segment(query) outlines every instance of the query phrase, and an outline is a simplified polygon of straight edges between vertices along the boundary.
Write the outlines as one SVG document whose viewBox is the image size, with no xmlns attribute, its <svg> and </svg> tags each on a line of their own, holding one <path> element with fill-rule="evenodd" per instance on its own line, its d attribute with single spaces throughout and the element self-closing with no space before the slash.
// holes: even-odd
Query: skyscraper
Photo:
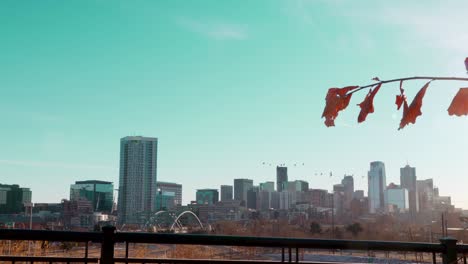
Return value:
<svg viewBox="0 0 468 264">
<path fill-rule="evenodd" d="M 228 201 L 233 200 L 233 186 L 229 185 L 221 185 L 220 189 L 221 191 L 221 201 Z"/>
<path fill-rule="evenodd" d="M 400 168 L 400 181 L 401 187 L 407 189 L 408 191 L 409 208 L 409 212 L 413 214 L 419 211 L 419 207 L 417 189 L 417 183 L 416 171 L 414 167 L 409 167 L 411 166 L 407 165 L 403 168 Z"/>
<path fill-rule="evenodd" d="M 344 187 L 344 209 L 349 210 L 351 207 L 351 200 L 353 199 L 354 189 L 354 180 L 353 176 L 349 175 L 347 176 L 345 175 L 341 182 Z"/>
<path fill-rule="evenodd" d="M 121 139 L 120 144 L 120 166 L 119 187 L 118 218 L 119 224 L 130 223 L 140 223 L 144 222 L 146 217 L 152 212 L 156 210 L 156 200 L 157 160 L 157 138 L 144 137 L 140 136 L 129 136 Z"/>
<path fill-rule="evenodd" d="M 244 206 L 246 206 L 247 198 L 247 193 L 253 186 L 253 180 L 249 179 L 234 179 L 234 198 L 235 200 L 243 202 Z"/>
<path fill-rule="evenodd" d="M 368 173 L 368 189 L 369 209 L 369 213 L 374 213 L 383 211 L 385 207 L 384 192 L 386 185 L 386 179 L 385 166 L 383 162 L 379 161 L 375 161 L 370 163 L 370 170 Z"/>
<path fill-rule="evenodd" d="M 287 189 L 288 176 L 287 171 L 287 167 L 283 167 L 277 166 L 276 169 L 277 187 L 277 191 L 280 192 Z"/>
<path fill-rule="evenodd" d="M 101 181 L 97 180 L 89 180 L 85 181 L 77 181 L 70 186 L 70 201 L 76 201 L 83 198 L 91 202 L 95 212 L 105 212 L 109 213 L 112 211 L 113 203 L 114 203 L 113 196 L 114 187 L 112 182 Z"/>
</svg>

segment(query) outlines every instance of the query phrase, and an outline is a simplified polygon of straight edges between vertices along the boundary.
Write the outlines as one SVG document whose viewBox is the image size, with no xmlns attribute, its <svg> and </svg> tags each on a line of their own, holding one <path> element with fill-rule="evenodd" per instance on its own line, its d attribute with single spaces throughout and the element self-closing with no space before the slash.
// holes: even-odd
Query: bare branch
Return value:
<svg viewBox="0 0 468 264">
<path fill-rule="evenodd" d="M 379 84 L 380 84 L 403 81 L 412 80 L 444 80 L 463 81 L 468 81 L 468 78 L 454 77 L 441 77 L 421 76 L 417 76 L 413 77 L 401 78 L 396 79 L 386 80 L 380 81 L 373 84 L 362 86 L 359 87 L 354 90 L 349 92 L 348 95 L 356 92 L 360 90 L 375 86 Z"/>
</svg>

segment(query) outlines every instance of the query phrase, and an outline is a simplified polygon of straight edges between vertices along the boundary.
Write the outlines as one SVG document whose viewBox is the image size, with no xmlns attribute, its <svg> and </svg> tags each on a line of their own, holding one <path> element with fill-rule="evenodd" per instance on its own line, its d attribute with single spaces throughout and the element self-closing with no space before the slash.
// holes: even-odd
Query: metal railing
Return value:
<svg viewBox="0 0 468 264">
<path fill-rule="evenodd" d="M 102 263 L 108 264 L 119 263 L 254 263 L 303 262 L 298 251 L 312 249 L 343 250 L 378 251 L 393 252 L 419 252 L 432 253 L 432 262 L 436 263 L 437 257 L 440 253 L 442 263 L 452 264 L 462 260 L 465 264 L 468 251 L 468 245 L 459 245 L 454 238 L 442 238 L 439 243 L 425 243 L 377 241 L 343 240 L 313 239 L 269 237 L 222 236 L 218 235 L 172 234 L 146 233 L 117 232 L 114 226 L 103 227 L 102 232 L 79 232 L 34 230 L 0 229 L 0 241 L 13 240 L 36 241 L 79 242 L 85 242 L 85 251 L 83 257 L 22 256 L 0 255 L 0 261 L 37 263 L 42 262 L 53 263 L 57 262 Z M 129 243 L 140 244 L 197 245 L 212 246 L 227 246 L 250 247 L 275 248 L 281 249 L 281 260 L 276 261 L 268 260 L 261 260 L 203 259 L 133 258 L 129 256 Z M 99 257 L 89 257 L 88 246 L 90 242 L 101 244 Z M 114 257 L 116 243 L 125 243 L 125 257 Z"/>
</svg>

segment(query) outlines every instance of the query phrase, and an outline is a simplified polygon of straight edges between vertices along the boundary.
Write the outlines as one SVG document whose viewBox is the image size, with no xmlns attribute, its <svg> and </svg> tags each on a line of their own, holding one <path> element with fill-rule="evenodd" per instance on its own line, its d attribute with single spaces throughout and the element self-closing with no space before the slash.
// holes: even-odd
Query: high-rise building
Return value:
<svg viewBox="0 0 468 264">
<path fill-rule="evenodd" d="M 247 200 L 246 205 L 247 203 L 247 208 L 252 209 L 258 209 L 259 205 L 259 187 L 257 186 L 253 186 L 252 188 L 247 191 Z"/>
<path fill-rule="evenodd" d="M 385 166 L 383 162 L 379 161 L 375 161 L 370 163 L 370 170 L 368 173 L 368 189 L 369 209 L 369 213 L 383 212 L 385 208 L 384 192 L 386 185 L 386 179 Z"/>
<path fill-rule="evenodd" d="M 166 207 L 170 208 L 174 208 L 173 207 L 178 205 L 182 205 L 182 185 L 177 183 L 167 182 L 157 181 L 156 187 L 157 189 L 157 194 L 158 196 L 160 191 L 162 195 L 166 195 L 173 196 L 173 204 L 170 204 Z"/>
<path fill-rule="evenodd" d="M 399 186 L 392 184 L 390 184 L 386 190 L 384 192 L 384 196 L 386 207 L 386 211 L 389 212 L 404 212 L 408 210 L 409 208 L 409 199 L 408 190 Z"/>
<path fill-rule="evenodd" d="M 260 190 L 264 191 L 273 192 L 274 190 L 274 182 L 270 181 L 262 183 L 259 184 L 259 186 Z"/>
<path fill-rule="evenodd" d="M 311 189 L 308 191 L 311 195 L 311 204 L 315 207 L 327 207 L 328 205 L 327 198 L 328 192 L 327 190 L 319 189 Z"/>
<path fill-rule="evenodd" d="M 364 191 L 362 190 L 355 190 L 353 194 L 353 198 L 356 199 L 363 199 L 364 197 Z"/>
<path fill-rule="evenodd" d="M 344 209 L 349 210 L 350 210 L 351 206 L 351 202 L 353 198 L 354 190 L 354 180 L 353 176 L 349 175 L 345 175 L 341 182 L 344 188 Z"/>
<path fill-rule="evenodd" d="M 296 181 L 291 181 L 287 182 L 287 185 L 285 189 L 283 190 L 287 190 L 289 192 L 304 192 L 308 190 L 309 188 L 309 183 L 305 181 L 301 180 L 294 180 Z"/>
<path fill-rule="evenodd" d="M 343 215 L 345 210 L 344 206 L 345 198 L 345 188 L 343 184 L 337 184 L 333 185 L 333 203 L 335 211 L 338 216 L 342 216 Z"/>
<path fill-rule="evenodd" d="M 21 188 L 19 185 L 15 184 L 12 185 L 0 184 L 0 214 L 16 214 L 24 212 L 24 208 L 26 204 L 31 204 L 32 191 L 28 188 Z"/>
<path fill-rule="evenodd" d="M 407 165 L 403 168 L 400 168 L 400 181 L 401 187 L 406 189 L 408 190 L 409 208 L 409 212 L 412 214 L 416 214 L 419 210 L 419 206 L 417 190 L 417 184 L 416 169 L 413 167 L 409 167 L 411 166 Z"/>
<path fill-rule="evenodd" d="M 276 169 L 277 188 L 277 191 L 280 192 L 287 189 L 288 175 L 287 171 L 287 167 L 283 167 L 277 166 Z"/>
<path fill-rule="evenodd" d="M 93 207 L 93 212 L 104 212 L 111 213 L 113 206 L 113 195 L 114 187 L 112 182 L 103 181 L 95 180 L 89 180 L 85 181 L 77 181 L 70 186 L 70 201 L 75 201 L 81 198 L 85 199 L 91 202 Z"/>
<path fill-rule="evenodd" d="M 221 201 L 229 201 L 233 200 L 233 186 L 231 185 L 221 185 L 220 189 L 221 193 Z"/>
<path fill-rule="evenodd" d="M 418 198 L 419 207 L 420 211 L 425 212 L 431 211 L 433 208 L 435 195 L 434 194 L 434 190 L 433 179 L 427 179 L 425 180 L 417 180 L 416 182 Z"/>
<path fill-rule="evenodd" d="M 120 141 L 120 167 L 118 205 L 118 220 L 120 224 L 129 223 L 143 223 L 156 209 L 156 196 L 157 190 L 156 186 L 157 176 L 157 150 L 158 142 L 157 138 L 144 137 L 140 136 L 123 137 Z"/>
<path fill-rule="evenodd" d="M 219 200 L 219 193 L 217 189 L 198 189 L 196 193 L 196 200 L 197 204 L 206 205 L 211 205 L 216 204 Z"/>
<path fill-rule="evenodd" d="M 249 179 L 234 179 L 234 199 L 238 201 L 241 201 L 241 206 L 246 206 L 247 200 L 247 191 L 253 187 L 253 180 Z"/>
</svg>

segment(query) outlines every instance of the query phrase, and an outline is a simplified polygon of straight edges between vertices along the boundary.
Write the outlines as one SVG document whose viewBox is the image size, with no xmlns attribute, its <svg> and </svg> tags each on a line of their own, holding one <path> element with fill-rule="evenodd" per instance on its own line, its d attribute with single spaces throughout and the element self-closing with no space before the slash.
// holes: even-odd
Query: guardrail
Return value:
<svg viewBox="0 0 468 264">
<path fill-rule="evenodd" d="M 34 230 L 0 229 L 0 240 L 56 241 L 61 242 L 85 242 L 85 253 L 82 258 L 70 257 L 20 256 L 0 256 L 0 261 L 8 261 L 14 262 L 26 261 L 31 263 L 38 262 L 46 262 L 51 263 L 58 262 L 103 263 L 107 264 L 120 263 L 254 263 L 300 262 L 299 255 L 299 249 L 361 250 L 368 251 L 403 252 L 421 252 L 432 253 L 432 262 L 436 264 L 436 254 L 441 254 L 442 263 L 453 264 L 460 260 L 466 263 L 466 255 L 468 251 L 468 245 L 458 245 L 456 240 L 452 238 L 441 239 L 439 243 L 425 243 L 403 242 L 377 241 L 342 240 L 314 239 L 269 237 L 222 236 L 216 235 L 174 234 L 142 233 L 119 232 L 112 226 L 103 227 L 102 232 L 78 232 Z M 129 243 L 163 244 L 178 245 L 176 244 L 191 245 L 232 246 L 248 247 L 281 248 L 281 261 L 214 259 L 163 259 L 129 258 Z M 88 242 L 101 243 L 100 258 L 93 258 L 88 256 Z M 125 257 L 114 257 L 115 243 L 125 243 Z"/>
</svg>

